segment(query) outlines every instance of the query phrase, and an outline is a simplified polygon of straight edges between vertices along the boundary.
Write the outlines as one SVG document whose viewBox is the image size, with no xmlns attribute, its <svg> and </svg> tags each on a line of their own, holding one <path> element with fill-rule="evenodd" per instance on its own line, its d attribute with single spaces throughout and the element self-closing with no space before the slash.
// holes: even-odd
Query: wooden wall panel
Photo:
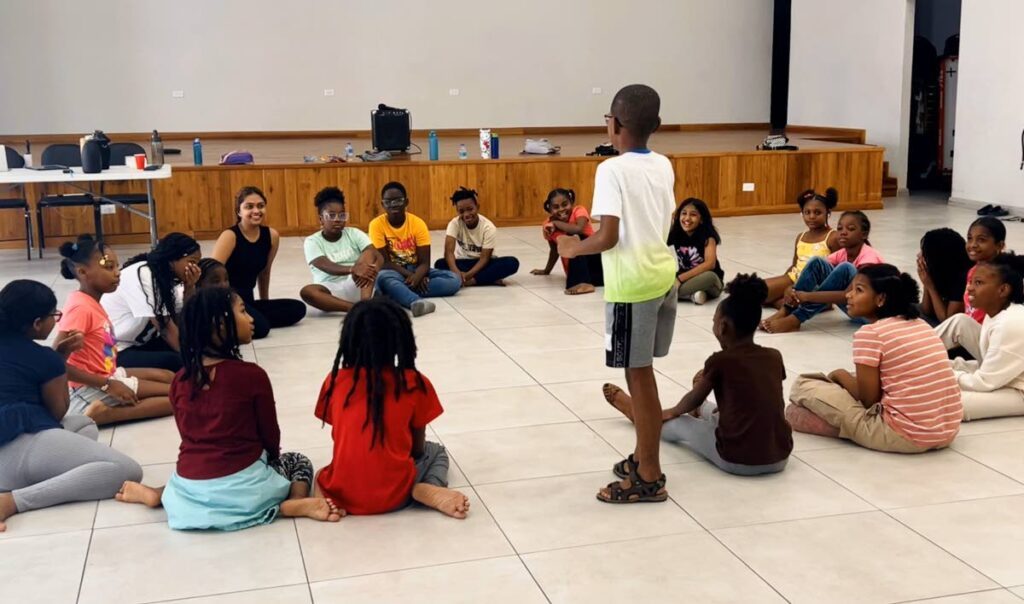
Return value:
<svg viewBox="0 0 1024 604">
<path fill-rule="evenodd" d="M 312 198 L 324 186 L 338 186 L 345 192 L 351 223 L 363 229 L 380 211 L 380 188 L 392 179 L 406 185 L 412 212 L 424 218 L 432 229 L 443 229 L 454 214 L 449 198 L 459 185 L 477 189 L 484 214 L 500 225 L 538 224 L 546 217 L 541 205 L 549 189 L 560 187 L 576 189 L 578 201 L 589 208 L 593 192 L 594 173 L 602 158 L 580 157 L 513 158 L 494 161 L 473 160 L 440 162 L 404 161 L 380 163 L 175 167 L 172 179 L 153 182 L 161 234 L 178 230 L 208 239 L 234 223 L 233 195 L 244 185 L 257 185 L 269 196 L 268 221 L 285 235 L 305 235 L 319 228 Z M 863 147 L 846 150 L 811 150 L 792 153 L 753 152 L 669 155 L 676 173 L 676 198 L 696 197 L 706 200 L 717 216 L 789 212 L 797 194 L 806 188 L 837 187 L 842 208 L 881 208 L 882 148 Z M 48 210 L 46 224 L 49 246 L 92 228 L 91 209 Z M 147 241 L 146 221 L 120 211 L 104 218 L 105 231 L 112 242 Z M 1 212 L 0 217 L 0 245 L 13 248 L 23 244 L 23 224 L 18 212 Z M 141 183 L 126 183 L 108 187 L 107 191 L 145 191 Z M 26 186 L 32 204 L 43 187 Z M 743 182 L 754 182 L 755 191 L 742 192 Z"/>
</svg>

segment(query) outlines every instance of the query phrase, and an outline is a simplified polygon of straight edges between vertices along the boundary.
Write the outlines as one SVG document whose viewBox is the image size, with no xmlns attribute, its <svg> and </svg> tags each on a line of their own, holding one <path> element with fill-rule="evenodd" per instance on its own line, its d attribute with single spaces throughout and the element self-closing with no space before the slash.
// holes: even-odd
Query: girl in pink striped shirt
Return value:
<svg viewBox="0 0 1024 604">
<path fill-rule="evenodd" d="M 861 267 L 846 297 L 849 315 L 869 322 L 854 335 L 853 354 L 856 376 L 841 368 L 826 376 L 821 374 L 801 376 L 792 388 L 787 416 L 794 430 L 847 439 L 867 448 L 888 452 L 915 453 L 946 447 L 956 437 L 963 413 L 960 390 L 942 341 L 927 323 L 918 318 L 919 288 L 911 276 L 886 263 Z"/>
</svg>

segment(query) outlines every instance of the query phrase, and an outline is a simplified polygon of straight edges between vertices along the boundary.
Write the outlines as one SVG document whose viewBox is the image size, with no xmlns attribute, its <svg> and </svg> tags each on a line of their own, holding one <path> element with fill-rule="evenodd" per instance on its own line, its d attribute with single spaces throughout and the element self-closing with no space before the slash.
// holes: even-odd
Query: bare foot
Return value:
<svg viewBox="0 0 1024 604">
<path fill-rule="evenodd" d="M 797 318 L 791 315 L 765 321 L 764 330 L 773 334 L 795 332 L 801 330 L 801 323 Z"/>
<path fill-rule="evenodd" d="M 596 288 L 591 284 L 583 283 L 572 287 L 565 290 L 565 295 L 578 295 L 592 293 L 596 291 Z"/>
<path fill-rule="evenodd" d="M 631 397 L 615 384 L 605 383 L 602 388 L 605 400 L 632 422 L 633 420 L 633 409 Z"/>
<path fill-rule="evenodd" d="M 281 515 L 287 517 L 304 517 L 327 522 L 337 522 L 346 515 L 345 511 L 337 507 L 332 500 L 326 498 L 312 497 L 307 497 L 296 499 L 288 499 L 281 503 Z"/>
<path fill-rule="evenodd" d="M 469 499 L 459 491 L 424 483 L 419 483 L 414 486 L 412 493 L 413 499 L 422 504 L 437 510 L 449 516 L 460 519 L 465 519 L 468 515 L 470 504 Z"/>
<path fill-rule="evenodd" d="M 493 282 L 493 285 L 498 286 L 504 287 L 507 285 L 506 284 L 503 279 L 500 279 Z"/>
<path fill-rule="evenodd" d="M 99 426 L 112 423 L 113 419 L 112 417 L 111 408 L 101 401 L 96 400 L 92 402 L 85 410 L 82 414 L 90 418 Z"/>
<path fill-rule="evenodd" d="M 780 309 L 767 318 L 762 320 L 759 324 L 759 328 L 764 331 L 768 331 L 767 326 L 768 328 L 769 323 L 773 321 L 781 318 L 787 315 L 784 310 Z"/>
<path fill-rule="evenodd" d="M 465 279 L 464 286 L 472 286 L 476 285 L 476 281 L 474 277 L 466 280 Z"/>
<path fill-rule="evenodd" d="M 152 508 L 157 508 L 161 506 L 162 488 L 157 489 L 137 482 L 129 481 L 125 481 L 115 497 L 116 500 L 127 503 L 140 503 Z"/>
<path fill-rule="evenodd" d="M 4 532 L 6 528 L 5 520 L 17 513 L 17 510 L 13 496 L 10 492 L 5 493 L 0 493 L 0 532 Z"/>
</svg>

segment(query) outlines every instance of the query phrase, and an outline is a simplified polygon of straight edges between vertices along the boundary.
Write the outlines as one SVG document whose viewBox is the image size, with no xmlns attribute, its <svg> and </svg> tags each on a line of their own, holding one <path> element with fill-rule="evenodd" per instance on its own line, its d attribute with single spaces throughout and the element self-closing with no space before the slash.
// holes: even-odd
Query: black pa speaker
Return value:
<svg viewBox="0 0 1024 604">
<path fill-rule="evenodd" d="M 405 152 L 409 149 L 411 142 L 411 122 L 409 110 L 395 108 L 380 104 L 376 110 L 371 111 L 371 121 L 372 143 L 375 151 Z"/>
</svg>

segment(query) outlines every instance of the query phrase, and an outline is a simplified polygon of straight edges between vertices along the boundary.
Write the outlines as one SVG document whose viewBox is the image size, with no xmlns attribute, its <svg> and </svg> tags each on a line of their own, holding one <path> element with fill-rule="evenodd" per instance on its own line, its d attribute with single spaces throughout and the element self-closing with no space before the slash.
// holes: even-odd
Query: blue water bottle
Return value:
<svg viewBox="0 0 1024 604">
<path fill-rule="evenodd" d="M 429 155 L 429 160 L 434 161 L 439 160 L 439 143 L 436 131 L 429 131 L 428 141 Z"/>
<path fill-rule="evenodd" d="M 198 137 L 194 139 L 193 146 L 193 153 L 194 165 L 199 166 L 203 165 L 202 145 L 200 140 Z"/>
<path fill-rule="evenodd" d="M 500 155 L 499 151 L 500 139 L 498 133 L 492 133 L 491 138 L 491 159 L 499 159 Z"/>
</svg>

